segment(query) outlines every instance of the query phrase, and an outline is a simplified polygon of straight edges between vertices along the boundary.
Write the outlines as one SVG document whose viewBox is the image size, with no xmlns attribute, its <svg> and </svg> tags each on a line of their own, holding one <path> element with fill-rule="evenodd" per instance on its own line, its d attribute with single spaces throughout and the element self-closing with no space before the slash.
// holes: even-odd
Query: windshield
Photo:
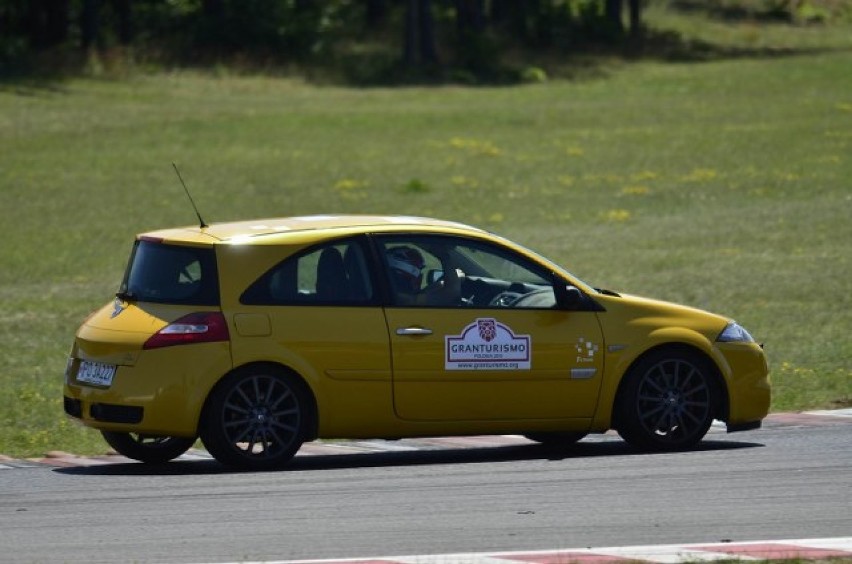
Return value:
<svg viewBox="0 0 852 564">
<path fill-rule="evenodd" d="M 151 241 L 139 240 L 135 244 L 118 296 L 130 300 L 160 303 L 195 305 L 219 305 L 218 280 L 214 250 L 209 248 L 189 247 L 165 244 Z"/>
<path fill-rule="evenodd" d="M 498 235 L 492 234 L 497 238 L 521 248 L 529 254 L 536 257 L 541 261 L 549 265 L 552 270 L 563 277 L 578 283 L 583 289 L 592 293 L 600 293 L 598 289 L 590 285 L 586 282 L 580 279 L 572 273 L 567 270 L 563 267 L 544 256 L 522 245 L 513 242 Z"/>
</svg>

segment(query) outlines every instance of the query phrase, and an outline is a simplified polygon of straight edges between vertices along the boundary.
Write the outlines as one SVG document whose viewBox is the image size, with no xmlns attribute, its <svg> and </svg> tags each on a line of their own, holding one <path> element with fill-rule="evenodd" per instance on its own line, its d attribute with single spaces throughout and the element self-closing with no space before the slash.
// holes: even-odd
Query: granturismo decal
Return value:
<svg viewBox="0 0 852 564">
<path fill-rule="evenodd" d="M 531 340 L 529 335 L 515 335 L 511 328 L 491 318 L 479 318 L 463 329 L 459 335 L 445 336 L 445 370 L 529 370 L 531 366 Z"/>
</svg>

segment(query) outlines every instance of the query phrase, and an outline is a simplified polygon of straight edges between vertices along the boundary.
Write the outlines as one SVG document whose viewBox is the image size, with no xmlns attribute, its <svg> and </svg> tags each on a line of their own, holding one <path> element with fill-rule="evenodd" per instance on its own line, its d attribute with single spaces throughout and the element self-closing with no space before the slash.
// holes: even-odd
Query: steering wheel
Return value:
<svg viewBox="0 0 852 564">
<path fill-rule="evenodd" d="M 464 277 L 464 273 L 454 268 L 449 268 L 444 270 L 442 278 L 430 284 L 421 290 L 417 297 L 417 301 L 423 305 L 450 306 L 456 306 L 460 304 L 467 304 L 461 293 L 461 288 Z"/>
<path fill-rule="evenodd" d="M 489 302 L 489 306 L 496 307 L 512 307 L 523 295 L 510 291 L 503 291 L 498 294 Z"/>
</svg>

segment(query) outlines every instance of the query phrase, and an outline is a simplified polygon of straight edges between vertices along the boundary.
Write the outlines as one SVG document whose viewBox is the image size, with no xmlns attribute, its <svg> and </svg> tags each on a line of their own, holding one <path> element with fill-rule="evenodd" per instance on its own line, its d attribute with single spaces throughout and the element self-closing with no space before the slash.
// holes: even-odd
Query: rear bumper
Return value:
<svg viewBox="0 0 852 564">
<path fill-rule="evenodd" d="M 140 406 L 130 406 L 100 403 L 92 403 L 88 405 L 88 419 L 102 423 L 135 424 L 141 423 L 144 417 L 144 408 Z M 66 397 L 64 399 L 64 405 L 66 414 L 77 419 L 84 419 L 84 409 L 82 400 Z"/>
<path fill-rule="evenodd" d="M 80 363 L 77 357 L 72 358 L 66 375 L 63 393 L 65 414 L 82 424 L 102 431 L 127 432 L 155 435 L 191 437 L 196 436 L 201 412 L 209 392 L 218 380 L 232 368 L 229 343 L 218 342 L 169 347 L 147 351 L 131 366 L 118 365 L 111 386 L 98 386 L 76 381 L 76 370 Z M 88 356 L 87 360 L 102 361 Z"/>
</svg>

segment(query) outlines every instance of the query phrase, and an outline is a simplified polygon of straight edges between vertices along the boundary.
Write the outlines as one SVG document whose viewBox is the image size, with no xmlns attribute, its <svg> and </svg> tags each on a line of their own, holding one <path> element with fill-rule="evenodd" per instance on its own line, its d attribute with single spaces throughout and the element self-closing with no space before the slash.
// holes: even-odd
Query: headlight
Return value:
<svg viewBox="0 0 852 564">
<path fill-rule="evenodd" d="M 754 342 L 754 340 L 747 330 L 735 322 L 731 322 L 726 327 L 719 335 L 716 339 L 717 342 Z"/>
</svg>

